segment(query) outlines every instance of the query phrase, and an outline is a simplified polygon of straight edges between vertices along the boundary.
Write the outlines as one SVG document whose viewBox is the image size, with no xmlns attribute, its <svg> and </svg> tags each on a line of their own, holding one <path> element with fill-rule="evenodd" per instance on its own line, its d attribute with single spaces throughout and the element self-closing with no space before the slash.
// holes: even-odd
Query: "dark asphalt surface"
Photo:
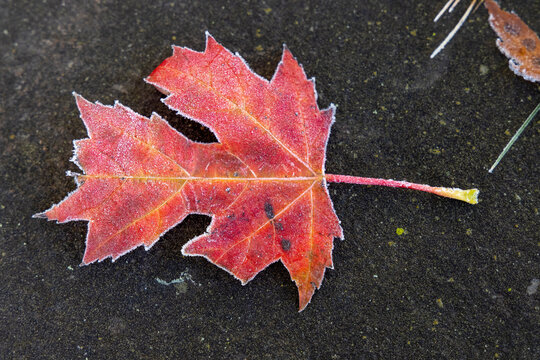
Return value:
<svg viewBox="0 0 540 360">
<path fill-rule="evenodd" d="M 434 60 L 428 59 L 431 52 L 458 21 L 468 2 L 436 24 L 431 21 L 445 1 L 193 1 L 0 1 L 0 359 L 180 359 L 185 358 L 268 359 L 540 359 L 540 296 L 534 285 L 540 277 L 539 188 L 539 119 L 533 122 L 492 175 L 487 170 L 510 138 L 540 100 L 540 86 L 523 80 L 509 71 L 507 59 L 497 50 L 484 7 L 480 8 L 445 50 Z M 117 100 L 148 117 L 155 110 L 186 136 L 199 141 L 216 141 L 208 130 L 171 112 L 160 102 L 161 94 L 142 80 L 171 53 L 171 44 L 203 50 L 206 30 L 230 50 L 240 53 L 257 73 L 271 78 L 285 42 L 310 76 L 316 77 L 320 108 L 337 103 L 337 114 L 328 145 L 327 173 L 402 179 L 434 185 L 481 189 L 478 206 L 407 190 L 331 184 L 330 193 L 344 230 L 345 241 L 336 240 L 333 255 L 335 270 L 328 270 L 322 286 L 305 311 L 297 314 L 297 291 L 282 264 L 273 264 L 246 286 L 204 259 L 181 257 L 181 245 L 205 230 L 211 219 L 193 215 L 168 233 L 148 252 L 138 249 L 119 259 L 80 268 L 87 223 L 77 222 L 60 225 L 30 216 L 50 207 L 76 188 L 72 178 L 65 176 L 66 170 L 78 170 L 70 161 L 73 140 L 87 137 L 71 94 L 74 90 L 90 100 L 110 104 Z M 540 1 L 504 0 L 502 7 L 515 10 L 535 31 L 540 32 Z"/>
</svg>

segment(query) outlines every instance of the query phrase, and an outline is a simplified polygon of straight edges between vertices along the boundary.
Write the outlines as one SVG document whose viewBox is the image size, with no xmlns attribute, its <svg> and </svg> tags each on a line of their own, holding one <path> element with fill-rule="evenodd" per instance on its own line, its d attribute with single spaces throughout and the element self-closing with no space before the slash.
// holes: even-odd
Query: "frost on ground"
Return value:
<svg viewBox="0 0 540 360">
<path fill-rule="evenodd" d="M 527 291 L 527 295 L 534 295 L 537 291 L 540 284 L 540 279 L 533 278 L 531 281 L 531 283 L 527 288 L 526 293 Z"/>
<path fill-rule="evenodd" d="M 186 293 L 188 288 L 187 283 L 189 282 L 195 285 L 200 286 L 201 286 L 201 284 L 194 281 L 189 273 L 186 270 L 181 273 L 179 277 L 168 282 L 164 280 L 157 277 L 155 279 L 159 284 L 167 286 L 172 285 L 176 288 L 177 292 L 177 294 L 180 293 Z"/>
</svg>

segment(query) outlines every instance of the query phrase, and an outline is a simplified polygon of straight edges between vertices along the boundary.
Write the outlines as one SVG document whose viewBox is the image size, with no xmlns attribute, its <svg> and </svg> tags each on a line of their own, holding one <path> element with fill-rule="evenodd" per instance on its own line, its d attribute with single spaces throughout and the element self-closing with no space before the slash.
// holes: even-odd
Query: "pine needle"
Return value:
<svg viewBox="0 0 540 360">
<path fill-rule="evenodd" d="M 440 11 L 437 15 L 434 20 L 434 22 L 437 22 L 439 19 L 446 11 L 452 4 L 455 0 L 449 0 L 445 5 Z"/>
<path fill-rule="evenodd" d="M 472 11 L 477 9 L 479 5 L 484 1 L 482 0 L 472 0 L 469 6 L 464 14 L 460 20 L 454 28 L 448 35 L 444 40 L 433 52 L 429 58 L 434 58 L 448 43 L 454 36 L 462 26 Z M 452 12 L 455 7 L 461 0 L 449 0 L 434 19 L 435 23 L 446 11 L 449 8 L 448 12 Z M 476 8 L 474 5 L 478 2 Z"/>
<path fill-rule="evenodd" d="M 525 129 L 540 110 L 540 102 L 517 131 L 507 144 L 497 159 L 491 167 L 488 172 L 492 173 L 495 168 L 506 154 Z"/>
<path fill-rule="evenodd" d="M 455 0 L 454 4 L 452 6 L 449 11 L 449 13 L 453 11 L 456 6 L 457 6 L 460 1 L 461 0 Z"/>
</svg>

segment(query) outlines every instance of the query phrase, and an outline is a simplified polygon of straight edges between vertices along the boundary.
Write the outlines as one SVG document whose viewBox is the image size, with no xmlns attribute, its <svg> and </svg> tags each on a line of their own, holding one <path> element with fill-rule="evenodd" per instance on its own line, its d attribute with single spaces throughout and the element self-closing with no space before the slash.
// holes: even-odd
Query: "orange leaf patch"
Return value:
<svg viewBox="0 0 540 360">
<path fill-rule="evenodd" d="M 502 53 L 504 53 L 509 59 L 509 67 L 515 73 L 530 81 L 540 81 L 540 40 L 536 33 L 529 28 L 515 13 L 504 12 L 494 0 L 486 0 L 485 5 L 489 12 L 489 23 L 498 36 L 497 45 Z"/>
</svg>

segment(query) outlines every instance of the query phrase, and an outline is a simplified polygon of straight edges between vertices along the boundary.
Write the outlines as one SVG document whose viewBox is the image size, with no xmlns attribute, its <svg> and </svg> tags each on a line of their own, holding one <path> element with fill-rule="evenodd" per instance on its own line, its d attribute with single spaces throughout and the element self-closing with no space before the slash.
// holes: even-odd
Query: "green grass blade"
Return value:
<svg viewBox="0 0 540 360">
<path fill-rule="evenodd" d="M 533 111 L 528 117 L 526 120 L 510 140 L 501 153 L 497 159 L 491 167 L 488 172 L 492 173 L 495 168 L 506 154 L 525 129 L 540 110 L 540 102 Z"/>
</svg>

